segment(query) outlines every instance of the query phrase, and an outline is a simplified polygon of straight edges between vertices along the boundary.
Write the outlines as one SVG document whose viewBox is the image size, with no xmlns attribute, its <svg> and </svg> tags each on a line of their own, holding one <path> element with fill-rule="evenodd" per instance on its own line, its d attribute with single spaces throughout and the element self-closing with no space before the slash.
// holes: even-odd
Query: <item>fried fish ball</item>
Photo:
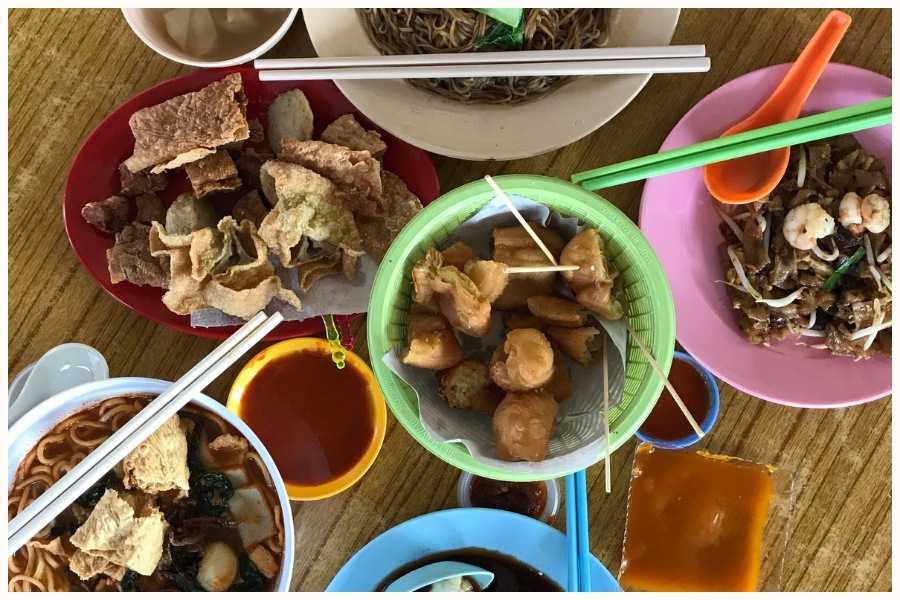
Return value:
<svg viewBox="0 0 900 600">
<path fill-rule="evenodd" d="M 571 378 L 564 361 L 562 352 L 555 347 L 553 348 L 555 369 L 553 377 L 549 383 L 544 386 L 544 390 L 552 395 L 556 402 L 560 403 L 572 395 L 573 391 L 573 386 Z"/>
<path fill-rule="evenodd" d="M 576 295 L 576 299 L 590 310 L 594 311 L 611 320 L 617 320 L 627 312 L 628 306 L 618 271 L 610 265 L 605 250 L 605 241 L 596 229 L 588 229 L 574 236 L 563 249 L 560 258 L 560 264 L 564 266 L 577 265 L 579 270 L 562 272 L 563 279 Z"/>
<path fill-rule="evenodd" d="M 467 276 L 454 267 L 443 266 L 442 253 L 431 247 L 427 252 L 425 258 L 416 263 L 413 269 L 413 300 L 432 310 L 436 308 L 446 317 L 452 326 L 462 332 L 475 337 L 485 337 L 491 329 L 491 304 L 483 297 L 475 283 Z"/>
<path fill-rule="evenodd" d="M 490 362 L 491 379 L 507 392 L 518 392 L 532 390 L 544 386 L 552 379 L 555 368 L 552 348 L 548 340 L 541 332 L 534 329 L 517 329 L 509 332 L 503 345 L 496 349 Z"/>
<path fill-rule="evenodd" d="M 445 317 L 422 312 L 410 314 L 407 319 L 407 346 L 400 350 L 401 362 L 417 367 L 438 370 L 446 369 L 454 366 L 461 362 L 465 357 L 461 346 Z"/>
<path fill-rule="evenodd" d="M 529 328 L 544 332 L 548 327 L 547 323 L 534 315 L 526 309 L 510 309 L 503 312 L 503 322 L 508 330 Z"/>
<path fill-rule="evenodd" d="M 559 405 L 547 391 L 532 391 L 523 393 L 508 393 L 494 412 L 492 426 L 499 457 L 503 460 L 510 461 L 526 460 L 533 462 L 541 461 L 545 458 L 550 438 L 554 430 Z"/>
<path fill-rule="evenodd" d="M 493 303 L 504 291 L 508 283 L 508 275 L 505 271 L 507 265 L 491 260 L 470 260 L 464 266 L 463 271 L 476 285 L 484 298 L 489 302 Z"/>
<path fill-rule="evenodd" d="M 548 337 L 559 345 L 564 352 L 583 366 L 588 366 L 600 358 L 600 354 L 602 350 L 603 335 L 601 331 L 592 326 L 577 328 L 570 328 L 551 326 L 547 331 Z"/>
<path fill-rule="evenodd" d="M 527 301 L 527 305 L 531 313 L 551 325 L 563 327 L 581 327 L 587 324 L 588 312 L 582 304 L 560 297 L 542 295 L 530 297 Z"/>
<path fill-rule="evenodd" d="M 443 264 L 445 266 L 455 266 L 459 271 L 463 271 L 465 264 L 473 259 L 473 249 L 463 242 L 459 241 L 441 252 Z"/>
<path fill-rule="evenodd" d="M 551 262 L 523 227 L 519 227 L 499 228 L 493 230 L 494 260 L 511 267 L 553 266 Z M 531 296 L 552 294 L 557 278 L 557 272 L 525 273 L 509 274 L 506 288 L 493 304 L 495 308 L 506 309 L 524 307 Z M 565 243 L 559 234 L 553 230 L 535 223 L 530 223 L 532 228 L 557 261 Z"/>
<path fill-rule="evenodd" d="M 457 365 L 440 373 L 440 385 L 439 392 L 448 402 L 451 406 L 461 409 L 493 413 L 503 398 L 505 393 L 491 380 L 488 366 L 476 360 L 466 359 Z"/>
</svg>

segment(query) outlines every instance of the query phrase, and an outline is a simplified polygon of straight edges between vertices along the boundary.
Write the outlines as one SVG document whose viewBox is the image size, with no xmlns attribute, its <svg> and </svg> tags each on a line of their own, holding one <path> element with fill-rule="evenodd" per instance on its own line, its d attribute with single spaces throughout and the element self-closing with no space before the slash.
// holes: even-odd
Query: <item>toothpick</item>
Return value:
<svg viewBox="0 0 900 600">
<path fill-rule="evenodd" d="M 544 266 L 522 267 L 505 267 L 504 272 L 508 274 L 529 273 L 556 272 L 563 271 L 571 271 L 578 270 L 580 267 L 576 265 L 566 265 L 564 266 Z"/>
<path fill-rule="evenodd" d="M 704 433 L 694 418 L 684 404 L 680 397 L 674 389 L 669 381 L 650 352 L 643 343 L 637 333 L 630 324 L 627 318 L 622 318 L 627 329 L 649 361 L 652 367 L 663 380 L 665 386 L 688 421 L 695 432 L 700 438 L 704 437 Z"/>
<path fill-rule="evenodd" d="M 494 190 L 500 198 L 504 200 L 510 210 L 551 262 L 555 266 L 559 265 L 556 260 L 541 240 L 508 198 L 495 182 L 490 175 L 486 175 L 485 179 Z"/>
<path fill-rule="evenodd" d="M 604 416 L 605 438 L 605 484 L 607 493 L 611 493 L 611 473 L 610 442 L 609 413 L 609 392 L 608 369 L 607 335 L 604 335 L 602 347 L 603 351 L 603 378 L 604 400 Z"/>
</svg>

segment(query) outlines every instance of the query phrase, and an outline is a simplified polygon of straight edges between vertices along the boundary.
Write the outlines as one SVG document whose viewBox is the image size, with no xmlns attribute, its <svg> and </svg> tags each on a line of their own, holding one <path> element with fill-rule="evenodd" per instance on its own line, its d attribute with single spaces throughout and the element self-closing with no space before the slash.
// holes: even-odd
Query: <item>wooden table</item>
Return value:
<svg viewBox="0 0 900 600">
<path fill-rule="evenodd" d="M 65 178 L 71 160 L 88 133 L 116 106 L 147 87 L 192 70 L 155 54 L 133 34 L 118 10 L 9 10 L 9 268 L 8 373 L 10 378 L 53 346 L 69 341 L 92 345 L 106 355 L 112 376 L 143 376 L 174 380 L 215 347 L 216 341 L 180 333 L 140 317 L 106 294 L 84 271 L 67 242 L 60 211 Z M 891 590 L 891 398 L 840 410 L 804 410 L 767 403 L 722 384 L 721 418 L 704 445 L 712 451 L 776 463 L 794 470 L 796 499 L 782 589 L 801 591 Z M 499 162 L 474 162 L 434 156 L 444 191 L 490 174 L 534 173 L 567 179 L 571 173 L 655 152 L 682 115 L 708 93 L 737 76 L 768 65 L 793 61 L 826 13 L 826 9 L 716 10 L 684 9 L 672 43 L 705 44 L 713 66 L 706 75 L 656 75 L 634 101 L 599 131 L 563 149 L 528 159 Z M 331 499 L 293 505 L 297 549 L 292 590 L 323 590 L 344 562 L 373 537 L 415 516 L 455 506 L 458 471 L 422 449 L 391 415 L 383 449 L 373 468 L 354 488 Z M 602 465 L 588 472 L 592 550 L 613 574 L 619 572 L 628 486 L 634 445 L 632 440 L 613 455 L 612 494 L 605 494 Z M 891 76 L 891 10 L 850 9 L 854 22 L 833 59 Z M 268 57 L 311 56 L 315 55 L 300 19 Z M 635 183 L 607 190 L 605 196 L 636 220 L 643 184 Z M 222 401 L 245 358 L 208 388 L 208 394 Z M 365 320 L 355 321 L 357 351 L 366 357 Z"/>
</svg>

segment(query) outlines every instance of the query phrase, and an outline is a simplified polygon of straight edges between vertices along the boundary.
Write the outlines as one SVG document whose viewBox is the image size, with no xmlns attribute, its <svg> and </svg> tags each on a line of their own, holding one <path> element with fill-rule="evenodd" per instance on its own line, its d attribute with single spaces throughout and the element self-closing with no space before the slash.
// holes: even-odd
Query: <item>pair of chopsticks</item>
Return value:
<svg viewBox="0 0 900 600">
<path fill-rule="evenodd" d="M 35 500 L 8 524 L 8 557 L 19 549 L 138 446 L 151 434 L 278 325 L 284 318 L 279 312 L 268 317 L 260 312 L 142 410 L 95 449 L 83 460 Z"/>
<path fill-rule="evenodd" d="M 540 50 L 402 55 L 291 59 L 257 59 L 254 63 L 261 81 L 300 80 L 448 78 L 530 76 L 611 75 L 654 73 L 673 73 L 706 72 L 710 67 L 710 59 L 705 57 L 705 45 L 684 45 L 676 46 L 575 49 L 571 50 Z"/>
<path fill-rule="evenodd" d="M 767 151 L 885 125 L 892 122 L 892 97 L 852 106 L 716 139 L 592 170 L 574 174 L 570 180 L 590 190 L 600 189 Z"/>
<path fill-rule="evenodd" d="M 567 591 L 572 592 L 591 592 L 589 529 L 588 525 L 586 471 L 582 470 L 566 476 L 565 481 L 566 503 L 566 527 L 568 568 Z"/>
</svg>

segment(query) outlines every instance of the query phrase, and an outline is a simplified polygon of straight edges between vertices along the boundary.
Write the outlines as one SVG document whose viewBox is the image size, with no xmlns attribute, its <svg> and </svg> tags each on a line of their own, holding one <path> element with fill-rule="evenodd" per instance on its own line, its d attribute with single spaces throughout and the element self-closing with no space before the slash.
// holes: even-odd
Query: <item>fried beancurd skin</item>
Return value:
<svg viewBox="0 0 900 600">
<path fill-rule="evenodd" d="M 568 355 L 583 366 L 587 367 L 598 360 L 602 351 L 602 332 L 595 327 L 589 326 L 578 328 L 570 328 L 551 326 L 547 331 L 547 336 L 554 342 Z"/>
<path fill-rule="evenodd" d="M 528 309 L 534 315 L 550 325 L 562 327 L 581 327 L 587 325 L 588 311 L 580 303 L 563 298 L 552 296 L 533 296 L 527 300 Z"/>
<path fill-rule="evenodd" d="M 502 460 L 539 462 L 545 458 L 549 441 L 555 427 L 558 405 L 551 395 L 545 391 L 533 391 L 524 393 L 508 393 L 494 412 L 492 424 L 498 455 Z"/>
<path fill-rule="evenodd" d="M 466 359 L 457 365 L 440 373 L 440 394 L 455 408 L 472 411 L 493 413 L 504 397 L 504 393 L 491 379 L 488 366 L 476 360 Z"/>
<path fill-rule="evenodd" d="M 563 279 L 576 295 L 576 299 L 587 308 L 600 314 L 607 319 L 616 320 L 624 316 L 628 308 L 627 300 L 623 292 L 621 279 L 617 270 L 611 267 L 605 251 L 605 241 L 596 229 L 588 229 L 574 236 L 564 248 L 560 257 L 560 264 L 564 266 L 579 266 L 579 270 L 562 272 Z"/>
<path fill-rule="evenodd" d="M 509 332 L 503 345 L 496 349 L 490 362 L 491 377 L 501 388 L 508 392 L 520 392 L 532 390 L 542 387 L 551 381 L 555 371 L 553 350 L 548 340 L 541 332 L 534 329 L 517 329 Z"/>
<path fill-rule="evenodd" d="M 505 271 L 507 265 L 491 260 L 470 260 L 464 266 L 463 271 L 475 284 L 481 293 L 487 301 L 493 304 L 496 300 L 504 291 L 508 283 L 508 275 Z"/>
<path fill-rule="evenodd" d="M 430 248 L 423 259 L 413 267 L 413 300 L 430 309 L 437 307 L 453 327 L 466 334 L 476 337 L 485 337 L 490 331 L 492 322 L 491 317 L 491 304 L 482 295 L 473 281 L 454 267 L 443 266 L 441 253 L 434 248 Z"/>
<path fill-rule="evenodd" d="M 564 361 L 562 352 L 555 347 L 553 347 L 555 368 L 553 378 L 543 389 L 554 397 L 557 403 L 561 403 L 573 394 L 573 386 L 571 378 Z"/>
<path fill-rule="evenodd" d="M 443 316 L 424 313 L 413 313 L 408 316 L 407 323 L 407 346 L 400 350 L 401 361 L 407 364 L 422 368 L 437 370 L 447 369 L 460 363 L 465 357 L 458 340 Z"/>
<path fill-rule="evenodd" d="M 473 259 L 473 249 L 463 242 L 458 241 L 441 252 L 444 267 L 445 266 L 451 266 L 456 267 L 459 271 L 463 271 L 465 264 Z"/>
<path fill-rule="evenodd" d="M 551 262 L 523 227 L 496 228 L 493 232 L 493 260 L 511 267 L 529 267 L 552 266 Z M 495 308 L 504 309 L 524 307 L 529 297 L 536 295 L 548 295 L 552 293 L 557 279 L 557 272 L 523 273 L 509 274 L 506 288 L 493 304 Z M 550 252 L 553 257 L 558 260 L 566 242 L 553 230 L 536 223 L 528 223 Z"/>
</svg>

